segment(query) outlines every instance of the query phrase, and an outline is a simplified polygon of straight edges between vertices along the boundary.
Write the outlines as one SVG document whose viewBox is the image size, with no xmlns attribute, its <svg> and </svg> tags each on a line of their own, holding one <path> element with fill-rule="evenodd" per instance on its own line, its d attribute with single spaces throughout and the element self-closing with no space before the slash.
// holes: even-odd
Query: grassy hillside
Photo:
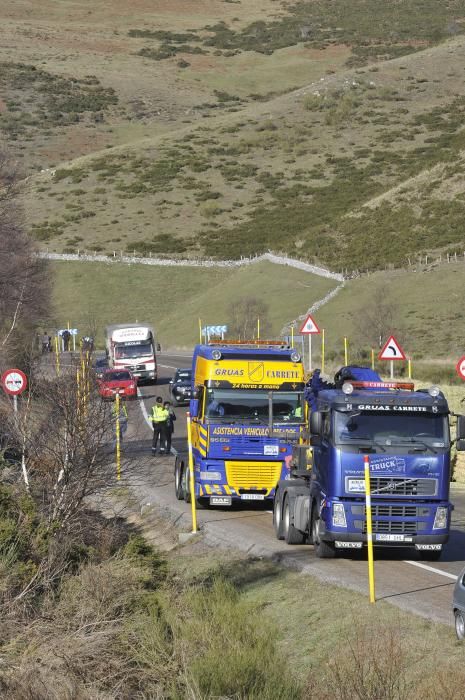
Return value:
<svg viewBox="0 0 465 700">
<path fill-rule="evenodd" d="M 457 360 L 465 351 L 463 339 L 463 307 L 465 303 L 465 261 L 428 268 L 418 266 L 410 270 L 381 272 L 350 281 L 342 291 L 316 314 L 317 321 L 326 329 L 327 348 L 330 353 L 337 352 L 342 358 L 343 336 L 348 336 L 352 355 L 357 350 L 369 351 L 371 344 L 377 346 L 376 325 L 378 321 L 385 332 L 384 337 L 394 331 L 403 344 L 406 352 L 412 355 L 414 363 L 420 360 L 430 360 L 441 357 L 447 360 L 452 370 Z M 392 313 L 392 324 L 383 323 L 383 317 Z"/>
<path fill-rule="evenodd" d="M 462 172 L 465 49 L 463 0 L 406 0 L 401 3 L 382 3 L 372 0 L 328 0 L 316 0 L 278 5 L 270 0 L 247 3 L 206 0 L 202 3 L 161 3 L 155 16 L 150 0 L 128 5 L 121 0 L 96 7 L 90 2 L 35 3 L 26 0 L 20 9 L 4 8 L 2 32 L 17 43 L 0 52 L 4 100 L 0 105 L 0 131 L 8 138 L 28 169 L 48 166 L 54 169 L 31 179 L 25 197 L 30 231 L 40 244 L 56 250 L 136 250 L 141 252 L 238 256 L 275 248 L 339 268 L 382 268 L 387 262 L 400 266 L 419 252 L 453 251 L 462 246 L 463 195 Z M 24 23 L 25 7 L 38 30 L 31 33 Z"/>
<path fill-rule="evenodd" d="M 61 327 L 69 321 L 83 333 L 99 331 L 99 343 L 103 340 L 103 327 L 110 322 L 126 322 L 146 320 L 154 324 L 162 346 L 192 347 L 198 339 L 198 318 L 201 317 L 203 324 L 229 324 L 232 306 L 245 297 L 258 299 L 268 307 L 267 318 L 262 318 L 262 328 L 268 318 L 269 333 L 278 337 L 284 324 L 302 313 L 336 286 L 335 282 L 284 266 L 263 263 L 239 269 L 217 268 L 179 268 L 112 265 L 100 263 L 58 263 L 51 264 L 54 283 L 55 323 Z"/>
</svg>

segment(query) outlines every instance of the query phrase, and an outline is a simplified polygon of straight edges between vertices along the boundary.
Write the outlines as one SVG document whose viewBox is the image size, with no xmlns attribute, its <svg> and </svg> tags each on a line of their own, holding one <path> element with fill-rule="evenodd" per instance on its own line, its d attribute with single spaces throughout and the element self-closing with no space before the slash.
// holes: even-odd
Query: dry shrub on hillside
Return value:
<svg viewBox="0 0 465 700">
<path fill-rule="evenodd" d="M 125 656 L 120 636 L 136 596 L 143 595 L 149 574 L 142 565 L 122 556 L 101 563 L 84 565 L 79 575 L 66 577 L 58 592 L 59 599 L 52 595 L 44 603 L 40 616 L 23 628 L 3 651 L 4 661 L 0 670 L 0 694 L 13 700 L 87 700 L 136 697 L 138 686 L 137 669 Z"/>
</svg>

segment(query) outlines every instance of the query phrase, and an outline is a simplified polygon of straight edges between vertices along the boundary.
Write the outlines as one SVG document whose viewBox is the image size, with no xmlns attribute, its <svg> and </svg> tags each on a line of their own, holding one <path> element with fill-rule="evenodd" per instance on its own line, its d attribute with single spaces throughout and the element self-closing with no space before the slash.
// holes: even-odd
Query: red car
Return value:
<svg viewBox="0 0 465 700">
<path fill-rule="evenodd" d="M 103 372 L 101 378 L 97 379 L 98 390 L 100 395 L 103 399 L 113 399 L 118 393 L 121 398 L 134 399 L 137 397 L 137 381 L 130 371 L 126 370 L 120 370 L 110 369 Z"/>
</svg>

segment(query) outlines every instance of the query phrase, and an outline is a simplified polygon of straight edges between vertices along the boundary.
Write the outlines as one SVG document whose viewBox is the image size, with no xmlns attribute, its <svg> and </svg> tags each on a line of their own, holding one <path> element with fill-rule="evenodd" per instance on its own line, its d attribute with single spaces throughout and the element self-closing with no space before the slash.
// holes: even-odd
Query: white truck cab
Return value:
<svg viewBox="0 0 465 700">
<path fill-rule="evenodd" d="M 156 348 L 154 330 L 150 325 L 143 323 L 136 323 L 132 324 L 109 325 L 105 330 L 105 343 L 109 368 L 122 369 L 128 369 L 141 381 L 156 383 L 157 379 L 157 369 Z"/>
</svg>

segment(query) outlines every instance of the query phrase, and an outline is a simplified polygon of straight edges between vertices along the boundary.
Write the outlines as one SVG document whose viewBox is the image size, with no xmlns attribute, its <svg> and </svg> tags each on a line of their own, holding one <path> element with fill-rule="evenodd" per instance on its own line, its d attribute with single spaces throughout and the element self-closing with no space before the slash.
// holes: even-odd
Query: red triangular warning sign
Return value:
<svg viewBox="0 0 465 700">
<path fill-rule="evenodd" d="M 401 346 L 392 334 L 384 345 L 379 354 L 378 357 L 379 360 L 406 360 L 406 356 Z"/>
<path fill-rule="evenodd" d="M 320 330 L 314 319 L 309 314 L 306 319 L 302 325 L 300 329 L 300 334 L 320 334 Z"/>
</svg>

